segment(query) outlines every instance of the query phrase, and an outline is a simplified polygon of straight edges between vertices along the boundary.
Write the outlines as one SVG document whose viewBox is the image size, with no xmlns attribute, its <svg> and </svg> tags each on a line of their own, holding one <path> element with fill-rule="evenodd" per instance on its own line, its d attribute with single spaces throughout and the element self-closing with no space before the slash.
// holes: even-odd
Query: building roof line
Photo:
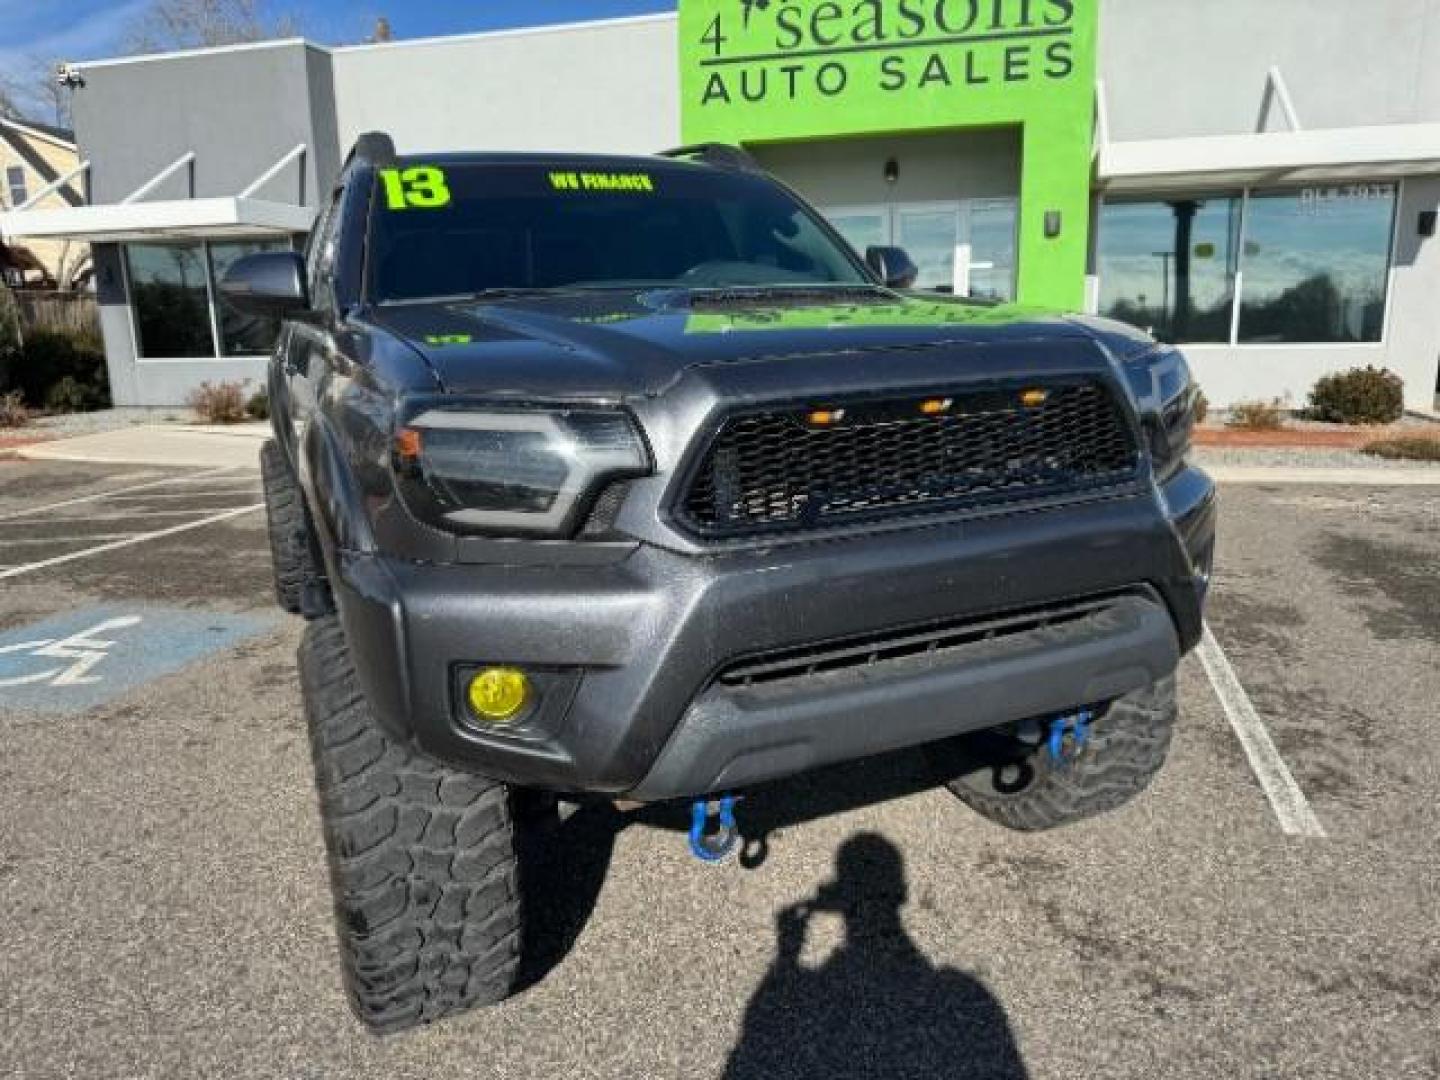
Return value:
<svg viewBox="0 0 1440 1080">
<path fill-rule="evenodd" d="M 678 13 L 671 11 L 647 14 L 492 30 L 363 44 L 330 48 L 325 50 L 333 54 L 344 54 L 372 50 L 431 46 L 520 37 L 536 36 L 593 29 L 620 28 L 626 26 L 677 21 Z"/>
<path fill-rule="evenodd" d="M 61 129 L 52 127 L 28 120 L 0 117 L 0 126 L 10 127 L 21 131 L 30 136 L 35 137 L 72 151 L 78 148 L 72 132 L 66 132 Z"/>
<path fill-rule="evenodd" d="M 60 174 L 41 156 L 10 128 L 23 130 L 22 125 L 6 123 L 0 125 L 0 139 L 18 155 L 45 184 L 50 184 L 59 179 Z M 77 191 L 68 184 L 64 184 L 54 193 L 72 206 L 80 206 L 84 204 L 84 200 Z"/>
<path fill-rule="evenodd" d="M 257 42 L 248 42 L 225 46 L 194 48 L 130 56 L 76 62 L 73 66 L 82 71 L 202 56 L 212 56 L 300 45 L 317 52 L 332 55 L 382 49 L 398 49 L 541 35 L 597 28 L 606 28 L 675 21 L 679 18 L 676 12 L 669 11 L 648 14 L 447 35 L 344 46 L 325 46 L 300 36 Z"/>
<path fill-rule="evenodd" d="M 77 61 L 72 66 L 83 72 L 90 70 L 202 56 L 210 56 L 263 50 L 298 45 L 303 45 L 321 52 L 330 52 L 327 48 L 315 44 L 302 37 L 289 37 L 279 39 L 222 46 L 192 48 L 88 61 Z"/>
</svg>

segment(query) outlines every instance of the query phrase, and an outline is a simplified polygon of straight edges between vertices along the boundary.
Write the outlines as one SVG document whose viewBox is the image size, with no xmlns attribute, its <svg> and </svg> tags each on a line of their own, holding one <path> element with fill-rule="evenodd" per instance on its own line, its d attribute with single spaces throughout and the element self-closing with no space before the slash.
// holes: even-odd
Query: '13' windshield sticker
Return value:
<svg viewBox="0 0 1440 1080">
<path fill-rule="evenodd" d="M 382 169 L 379 174 L 384 187 L 388 209 L 394 211 L 413 209 L 441 209 L 451 204 L 452 197 L 444 172 L 439 168 L 431 166 L 415 166 L 404 169 Z"/>
</svg>

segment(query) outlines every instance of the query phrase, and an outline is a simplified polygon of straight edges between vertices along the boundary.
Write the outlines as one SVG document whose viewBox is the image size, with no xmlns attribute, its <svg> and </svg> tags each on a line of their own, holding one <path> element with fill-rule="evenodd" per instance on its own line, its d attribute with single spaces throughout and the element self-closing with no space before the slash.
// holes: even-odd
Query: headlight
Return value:
<svg viewBox="0 0 1440 1080">
<path fill-rule="evenodd" d="M 587 409 L 536 410 L 492 408 L 438 401 L 412 409 L 396 432 L 393 460 L 402 498 L 420 520 L 451 532 L 511 535 L 571 536 L 601 489 L 609 482 L 648 474 L 651 465 L 642 438 L 628 414 L 613 410 Z"/>
<path fill-rule="evenodd" d="M 1125 359 L 1123 367 L 1139 407 L 1144 431 L 1157 476 L 1163 483 L 1182 468 L 1191 448 L 1196 421 L 1199 390 L 1193 379 L 1188 363 L 1180 351 L 1168 346 L 1153 346 L 1150 350 Z"/>
</svg>

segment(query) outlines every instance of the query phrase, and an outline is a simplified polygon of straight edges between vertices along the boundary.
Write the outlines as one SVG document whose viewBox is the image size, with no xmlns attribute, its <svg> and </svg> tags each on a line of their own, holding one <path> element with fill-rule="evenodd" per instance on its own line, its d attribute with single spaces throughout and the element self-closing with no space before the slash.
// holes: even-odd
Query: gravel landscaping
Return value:
<svg viewBox="0 0 1440 1080">
<path fill-rule="evenodd" d="M 1199 447 L 1195 452 L 1195 459 L 1201 467 L 1246 467 L 1430 471 L 1437 472 L 1437 466 L 1433 463 L 1384 459 L 1363 454 L 1356 450 L 1324 448 L 1267 448 Z"/>
<path fill-rule="evenodd" d="M 193 424 L 195 420 L 189 409 L 178 407 L 167 409 L 143 408 L 115 408 L 86 413 L 57 414 L 34 419 L 21 430 L 28 434 L 56 438 L 93 434 L 127 428 L 133 426 L 164 423 Z"/>
</svg>

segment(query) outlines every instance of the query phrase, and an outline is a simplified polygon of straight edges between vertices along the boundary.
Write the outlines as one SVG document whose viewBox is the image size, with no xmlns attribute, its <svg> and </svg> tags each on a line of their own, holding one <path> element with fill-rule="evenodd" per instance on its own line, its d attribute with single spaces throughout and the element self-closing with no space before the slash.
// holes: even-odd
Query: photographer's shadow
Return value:
<svg viewBox="0 0 1440 1080">
<path fill-rule="evenodd" d="M 894 845 L 876 834 L 862 834 L 847 841 L 837 854 L 836 879 L 822 887 L 812 901 L 786 909 L 778 916 L 778 955 L 748 1007 L 741 1039 L 732 1053 L 725 1080 L 920 1078 L 1022 1080 L 1027 1074 L 1002 1006 L 978 980 L 958 970 L 934 967 L 909 938 L 899 917 L 907 896 L 902 854 Z M 820 967 L 808 968 L 800 962 L 810 917 L 816 912 L 838 913 L 845 925 L 843 944 Z"/>
</svg>

